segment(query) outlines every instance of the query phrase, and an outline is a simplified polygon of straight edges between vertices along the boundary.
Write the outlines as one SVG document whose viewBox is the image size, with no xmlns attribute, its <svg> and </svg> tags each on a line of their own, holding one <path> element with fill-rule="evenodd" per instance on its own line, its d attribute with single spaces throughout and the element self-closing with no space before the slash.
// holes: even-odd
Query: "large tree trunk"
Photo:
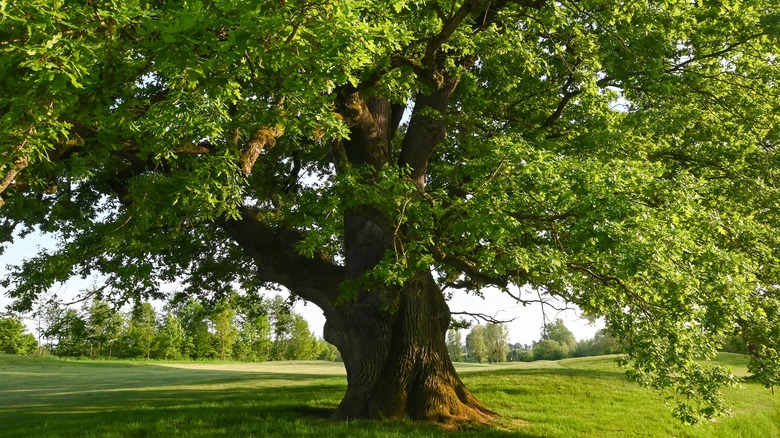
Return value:
<svg viewBox="0 0 780 438">
<path fill-rule="evenodd" d="M 444 423 L 467 421 L 485 422 L 493 414 L 480 404 L 460 380 L 451 362 L 446 348 L 445 337 L 450 321 L 450 312 L 440 289 L 429 272 L 418 272 L 401 287 L 387 287 L 379 286 L 360 291 L 356 299 L 339 304 L 327 318 L 324 334 L 326 339 L 337 347 L 341 353 L 347 371 L 348 385 L 346 394 L 334 415 L 338 418 L 384 418 L 426 420 Z M 386 227 L 364 215 L 347 215 L 345 226 L 347 277 L 355 279 L 378 263 L 389 245 L 389 233 Z"/>
<path fill-rule="evenodd" d="M 323 256 L 308 259 L 296 253 L 295 244 L 302 237 L 294 230 L 275 229 L 261 222 L 246 208 L 240 220 L 226 219 L 220 223 L 257 263 L 259 273 L 265 280 L 285 285 L 295 294 L 319 306 L 327 317 L 323 336 L 340 350 L 347 371 L 348 389 L 334 416 L 338 418 L 384 418 L 424 420 L 443 423 L 487 421 L 493 414 L 478 401 L 460 380 L 448 356 L 445 338 L 451 315 L 441 291 L 428 270 L 417 272 L 401 286 L 387 286 L 380 281 L 367 285 L 364 277 L 391 252 L 395 226 L 371 206 L 363 205 L 344 212 L 344 265 L 338 266 Z M 392 164 L 391 141 L 403 110 L 376 96 L 365 98 L 359 90 L 348 88 L 340 91 L 337 107 L 351 130 L 350 138 L 333 146 L 333 160 L 339 170 L 343 164 L 379 169 Z M 445 76 L 440 87 L 427 95 L 419 94 L 398 158 L 399 168 L 411 168 L 410 178 L 424 191 L 426 170 L 432 150 L 446 136 L 442 119 L 458 80 Z M 345 281 L 356 281 L 360 286 L 355 298 L 343 298 L 340 293 Z M 363 182 L 368 185 L 374 183 L 371 175 Z"/>
<path fill-rule="evenodd" d="M 457 375 L 447 353 L 445 338 L 450 319 L 449 309 L 438 286 L 428 272 L 420 272 L 395 294 L 389 291 L 364 292 L 358 300 L 338 306 L 338 316 L 329 318 L 325 327 L 325 338 L 339 348 L 347 370 L 348 386 L 346 394 L 334 415 L 338 418 L 384 418 L 426 420 L 447 423 L 466 421 L 485 422 L 492 414 L 468 390 Z M 395 297 L 394 303 L 386 303 L 383 298 Z"/>
</svg>

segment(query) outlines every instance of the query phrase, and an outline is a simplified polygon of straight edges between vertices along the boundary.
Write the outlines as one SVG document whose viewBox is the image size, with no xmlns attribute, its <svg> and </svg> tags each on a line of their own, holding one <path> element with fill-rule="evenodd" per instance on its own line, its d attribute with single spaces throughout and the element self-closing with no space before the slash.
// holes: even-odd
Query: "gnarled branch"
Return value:
<svg viewBox="0 0 780 438">
<path fill-rule="evenodd" d="M 244 207 L 240 209 L 241 217 L 237 219 L 225 218 L 218 221 L 218 225 L 254 260 L 258 268 L 258 275 L 261 280 L 282 285 L 298 296 L 317 305 L 327 314 L 333 310 L 341 282 L 346 278 L 345 269 L 328 260 L 324 253 L 315 258 L 307 258 L 297 252 L 296 245 L 303 238 L 298 231 L 284 228 L 275 228 L 258 220 L 255 214 L 248 208 Z"/>
<path fill-rule="evenodd" d="M 474 312 L 459 311 L 457 312 L 450 312 L 451 315 L 463 315 L 468 316 L 474 319 L 480 319 L 488 323 L 493 324 L 503 324 L 508 323 L 514 321 L 516 317 L 504 320 L 505 319 L 499 319 L 494 314 L 493 316 L 482 313 Z"/>
<path fill-rule="evenodd" d="M 276 140 L 284 133 L 284 128 L 281 124 L 273 127 L 260 128 L 253 132 L 245 148 L 241 153 L 240 158 L 240 166 L 242 171 L 245 176 L 249 176 L 257 159 L 264 148 L 271 148 L 276 144 Z"/>
<path fill-rule="evenodd" d="M 0 194 L 2 194 L 15 180 L 20 172 L 24 169 L 29 165 L 29 161 L 24 157 L 18 157 L 14 162 L 13 166 L 6 174 L 0 182 Z M 0 198 L 0 207 L 2 207 L 5 202 L 1 195 Z"/>
</svg>

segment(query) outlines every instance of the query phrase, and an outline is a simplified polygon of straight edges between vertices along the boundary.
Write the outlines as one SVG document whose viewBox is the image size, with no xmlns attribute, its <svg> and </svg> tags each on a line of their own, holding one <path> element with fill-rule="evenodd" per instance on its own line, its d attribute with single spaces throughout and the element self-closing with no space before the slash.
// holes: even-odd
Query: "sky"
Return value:
<svg viewBox="0 0 780 438">
<path fill-rule="evenodd" d="M 486 291 L 484 298 L 457 292 L 450 302 L 450 308 L 453 313 L 465 311 L 484 314 L 506 322 L 509 332 L 510 343 L 530 344 L 539 339 L 545 315 L 549 323 L 558 318 L 562 319 L 578 340 L 592 338 L 596 331 L 604 326 L 599 320 L 595 325 L 579 317 L 579 312 L 575 310 L 558 312 L 548 307 L 543 313 L 541 306 L 537 304 L 523 306 L 508 295 L 495 291 Z M 34 233 L 7 246 L 5 251 L 0 257 L 0 277 L 4 277 L 8 271 L 7 265 L 23 263 L 24 259 L 35 255 L 40 248 L 52 248 L 55 242 L 49 237 Z M 311 303 L 297 302 L 293 310 L 305 316 L 315 336 L 321 337 L 325 319 L 320 309 Z M 55 293 L 62 298 L 70 298 L 95 284 L 98 279 L 74 279 L 65 284 L 54 286 L 50 292 Z M 12 302 L 6 294 L 6 290 L 0 288 L 0 314 L 4 311 L 6 306 Z M 480 322 L 472 319 L 473 323 Z"/>
</svg>

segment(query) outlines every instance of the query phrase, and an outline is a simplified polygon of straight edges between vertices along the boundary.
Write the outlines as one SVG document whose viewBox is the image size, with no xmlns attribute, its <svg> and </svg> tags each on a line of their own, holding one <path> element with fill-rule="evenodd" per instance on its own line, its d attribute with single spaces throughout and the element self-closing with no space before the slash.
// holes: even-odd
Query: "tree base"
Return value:
<svg viewBox="0 0 780 438">
<path fill-rule="evenodd" d="M 417 275 L 398 291 L 381 290 L 365 293 L 355 301 L 339 306 L 338 318 L 328 318 L 325 329 L 326 338 L 340 349 L 347 370 L 348 386 L 346 395 L 333 415 L 334 419 L 384 419 L 426 421 L 451 426 L 467 423 L 482 424 L 489 422 L 496 414 L 483 406 L 465 386 L 458 376 L 447 352 L 445 338 L 450 321 L 450 312 L 439 288 L 428 272 Z"/>
</svg>

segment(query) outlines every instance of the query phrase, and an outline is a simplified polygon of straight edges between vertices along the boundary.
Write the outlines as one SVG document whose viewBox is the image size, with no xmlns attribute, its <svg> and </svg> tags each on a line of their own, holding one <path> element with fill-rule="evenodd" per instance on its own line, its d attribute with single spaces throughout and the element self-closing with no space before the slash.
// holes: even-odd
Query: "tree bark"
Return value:
<svg viewBox="0 0 780 438">
<path fill-rule="evenodd" d="M 337 419 L 362 418 L 384 418 L 422 420 L 448 424 L 462 422 L 485 422 L 494 414 L 484 407 L 463 384 L 450 361 L 445 342 L 445 336 L 450 320 L 449 309 L 439 288 L 429 272 L 420 272 L 397 291 L 386 290 L 365 292 L 355 301 L 338 306 L 336 316 L 328 319 L 325 326 L 325 338 L 339 348 L 347 371 L 348 385 L 346 394 L 334 414 Z"/>
</svg>

